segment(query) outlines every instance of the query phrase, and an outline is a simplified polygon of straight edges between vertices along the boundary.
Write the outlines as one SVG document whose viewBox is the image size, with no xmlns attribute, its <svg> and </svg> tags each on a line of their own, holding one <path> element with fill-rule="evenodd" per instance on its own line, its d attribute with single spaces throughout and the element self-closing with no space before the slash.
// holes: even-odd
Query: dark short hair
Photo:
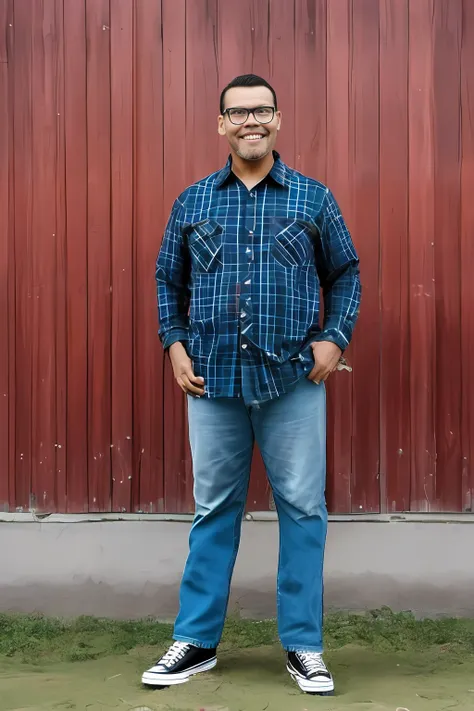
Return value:
<svg viewBox="0 0 474 711">
<path fill-rule="evenodd" d="M 239 87 L 265 87 L 271 91 L 273 97 L 275 109 L 278 109 L 276 92 L 273 88 L 265 79 L 253 74 L 249 74 L 245 75 L 242 75 L 235 78 L 222 90 L 220 97 L 220 113 L 223 114 L 225 109 L 225 96 L 228 90 Z"/>
</svg>

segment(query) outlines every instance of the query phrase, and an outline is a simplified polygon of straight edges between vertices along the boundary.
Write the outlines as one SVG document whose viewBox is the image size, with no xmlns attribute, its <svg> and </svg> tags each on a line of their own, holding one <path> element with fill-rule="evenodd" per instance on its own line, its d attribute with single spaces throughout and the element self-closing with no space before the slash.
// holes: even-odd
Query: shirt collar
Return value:
<svg viewBox="0 0 474 711">
<path fill-rule="evenodd" d="M 290 180 L 288 174 L 288 169 L 284 162 L 282 161 L 278 152 L 273 151 L 274 163 L 267 177 L 270 176 L 275 182 L 284 187 L 289 187 Z M 218 189 L 223 187 L 231 178 L 235 176 L 232 170 L 232 158 L 230 155 L 225 165 L 222 170 L 218 172 L 215 184 Z"/>
</svg>

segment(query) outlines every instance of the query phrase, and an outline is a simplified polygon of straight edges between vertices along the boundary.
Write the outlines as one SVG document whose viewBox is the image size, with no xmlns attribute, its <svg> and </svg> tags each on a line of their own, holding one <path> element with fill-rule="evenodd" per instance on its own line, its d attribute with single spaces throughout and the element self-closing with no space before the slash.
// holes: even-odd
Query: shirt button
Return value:
<svg viewBox="0 0 474 711">
<path fill-rule="evenodd" d="M 251 229 L 249 232 L 249 235 L 254 235 L 254 233 Z"/>
<path fill-rule="evenodd" d="M 243 344 L 242 345 L 242 349 L 244 349 L 244 350 L 248 348 L 246 347 L 248 347 L 246 343 L 245 343 Z"/>
<path fill-rule="evenodd" d="M 255 198 L 255 193 L 253 192 L 251 192 L 250 195 L 251 198 Z"/>
<path fill-rule="evenodd" d="M 243 310 L 240 315 L 242 317 L 240 318 L 245 318 L 246 314 L 245 310 L 244 312 Z"/>
<path fill-rule="evenodd" d="M 249 285 L 251 284 L 251 280 L 249 279 L 244 282 L 245 285 Z"/>
</svg>

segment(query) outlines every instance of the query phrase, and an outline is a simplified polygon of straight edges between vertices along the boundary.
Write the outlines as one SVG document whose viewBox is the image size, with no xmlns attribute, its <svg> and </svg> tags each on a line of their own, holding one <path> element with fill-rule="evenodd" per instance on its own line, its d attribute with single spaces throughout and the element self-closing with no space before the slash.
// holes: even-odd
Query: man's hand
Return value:
<svg viewBox="0 0 474 711">
<path fill-rule="evenodd" d="M 169 354 L 173 369 L 174 376 L 178 384 L 184 393 L 196 396 L 200 396 L 204 394 L 204 378 L 195 376 L 193 370 L 192 362 L 181 342 L 176 342 L 169 347 Z"/>
<path fill-rule="evenodd" d="M 311 343 L 315 365 L 307 378 L 318 384 L 321 382 L 325 382 L 330 374 L 335 370 L 341 356 L 342 352 L 340 348 L 335 343 L 327 341 L 321 341 Z"/>
</svg>

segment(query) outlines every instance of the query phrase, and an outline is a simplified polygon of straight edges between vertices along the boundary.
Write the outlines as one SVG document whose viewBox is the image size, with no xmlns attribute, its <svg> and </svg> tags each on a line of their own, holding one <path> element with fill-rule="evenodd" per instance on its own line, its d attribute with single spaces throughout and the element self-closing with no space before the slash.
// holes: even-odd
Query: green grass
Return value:
<svg viewBox="0 0 474 711">
<path fill-rule="evenodd" d="M 172 632 L 172 626 L 149 619 L 136 621 L 119 621 L 82 617 L 69 621 L 36 615 L 0 614 L 0 656 L 14 658 L 30 664 L 63 661 L 81 661 L 100 658 L 112 654 L 125 654 L 137 648 L 152 646 L 161 649 L 168 645 Z M 325 621 L 325 645 L 328 650 L 336 649 L 349 644 L 359 644 L 380 651 L 425 651 L 429 648 L 455 655 L 474 654 L 474 620 L 458 619 L 418 620 L 408 613 L 394 613 L 386 608 L 363 615 L 337 613 L 327 615 Z M 274 644 L 277 640 L 277 630 L 275 621 L 256 622 L 231 617 L 227 621 L 223 641 L 223 648 L 248 648 Z"/>
</svg>

